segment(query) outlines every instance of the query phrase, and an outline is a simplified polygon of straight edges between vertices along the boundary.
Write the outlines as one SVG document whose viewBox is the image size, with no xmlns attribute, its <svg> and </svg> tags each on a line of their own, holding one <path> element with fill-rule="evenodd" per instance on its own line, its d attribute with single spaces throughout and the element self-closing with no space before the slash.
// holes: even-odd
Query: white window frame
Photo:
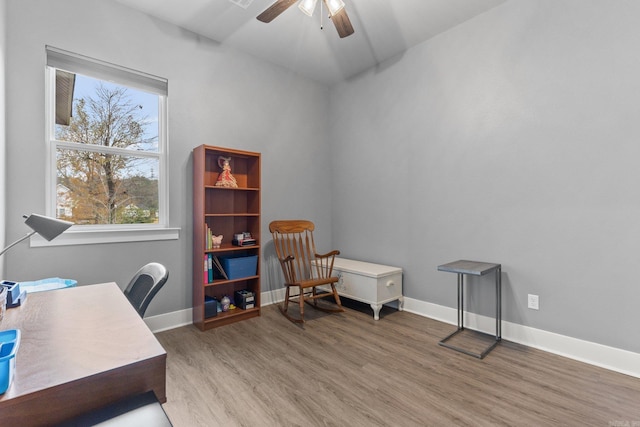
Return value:
<svg viewBox="0 0 640 427">
<path fill-rule="evenodd" d="M 131 155 L 130 150 L 108 147 L 93 147 L 88 145 L 55 140 L 55 70 L 59 69 L 154 93 L 159 96 L 159 106 L 158 113 L 159 119 L 158 152 L 135 152 L 136 156 L 158 158 L 158 209 L 160 222 L 156 224 L 119 224 L 97 225 L 75 225 L 58 237 L 50 242 L 36 234 L 30 239 L 32 247 L 125 242 L 160 240 L 171 240 L 179 238 L 179 228 L 171 228 L 169 224 L 168 157 L 167 153 L 168 137 L 168 107 L 167 103 L 168 87 L 167 80 L 162 78 L 59 49 L 46 45 L 47 60 L 46 65 L 46 151 L 47 155 L 46 176 L 46 215 L 56 217 L 57 181 L 57 150 L 67 148 L 76 150 L 110 152 L 117 154 Z"/>
</svg>

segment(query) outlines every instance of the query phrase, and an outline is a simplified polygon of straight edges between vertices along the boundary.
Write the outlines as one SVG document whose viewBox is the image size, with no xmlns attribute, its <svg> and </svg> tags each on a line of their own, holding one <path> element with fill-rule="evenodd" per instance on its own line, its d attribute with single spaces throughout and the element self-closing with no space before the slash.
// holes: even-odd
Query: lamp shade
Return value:
<svg viewBox="0 0 640 427">
<path fill-rule="evenodd" d="M 68 229 L 73 223 L 71 222 L 49 217 L 36 214 L 32 214 L 29 216 L 24 216 L 26 219 L 25 224 L 39 234 L 48 241 L 50 241 Z"/>
<path fill-rule="evenodd" d="M 12 243 L 0 251 L 0 256 L 19 243 L 37 233 L 43 236 L 48 241 L 50 241 L 68 229 L 74 223 L 36 214 L 32 214 L 29 216 L 23 215 L 26 220 L 25 222 L 33 231 Z"/>
<path fill-rule="evenodd" d="M 345 4 L 342 0 L 325 0 L 325 3 L 328 9 L 331 16 L 333 16 L 337 13 L 343 8 L 344 8 Z"/>
<path fill-rule="evenodd" d="M 316 6 L 317 2 L 317 0 L 301 0 L 298 6 L 300 10 L 304 13 L 309 16 L 312 16 Z"/>
</svg>

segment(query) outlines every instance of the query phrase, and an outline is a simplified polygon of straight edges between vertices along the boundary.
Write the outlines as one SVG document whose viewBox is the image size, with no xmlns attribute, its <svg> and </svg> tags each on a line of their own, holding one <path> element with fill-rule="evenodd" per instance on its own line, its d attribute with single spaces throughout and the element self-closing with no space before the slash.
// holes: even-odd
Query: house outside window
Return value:
<svg viewBox="0 0 640 427">
<path fill-rule="evenodd" d="M 67 219 L 73 217 L 73 201 L 70 195 L 70 189 L 62 184 L 57 184 L 56 189 L 56 217 L 62 219 Z"/>
<path fill-rule="evenodd" d="M 115 230 L 168 228 L 167 189 L 167 80 L 133 70 L 47 46 L 47 109 L 48 117 L 47 136 L 49 159 L 47 209 L 49 215 L 74 222 L 73 230 Z"/>
</svg>

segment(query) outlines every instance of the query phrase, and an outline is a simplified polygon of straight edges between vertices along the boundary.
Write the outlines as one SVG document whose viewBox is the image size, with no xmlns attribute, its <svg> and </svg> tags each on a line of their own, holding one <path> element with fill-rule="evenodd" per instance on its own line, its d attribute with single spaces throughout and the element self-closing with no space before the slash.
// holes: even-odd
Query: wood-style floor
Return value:
<svg viewBox="0 0 640 427">
<path fill-rule="evenodd" d="M 473 426 L 640 426 L 640 379 L 620 374 L 503 340 L 483 361 L 440 346 L 437 342 L 456 327 L 412 314 L 384 307 L 379 321 L 374 321 L 370 310 L 356 304 L 344 313 L 329 314 L 306 308 L 307 322 L 303 328 L 290 322 L 273 306 L 264 307 L 261 317 L 203 332 L 192 326 L 178 328 L 156 334 L 168 354 L 166 412 L 176 427 L 207 426 L 426 426 L 462 425 Z"/>
</svg>

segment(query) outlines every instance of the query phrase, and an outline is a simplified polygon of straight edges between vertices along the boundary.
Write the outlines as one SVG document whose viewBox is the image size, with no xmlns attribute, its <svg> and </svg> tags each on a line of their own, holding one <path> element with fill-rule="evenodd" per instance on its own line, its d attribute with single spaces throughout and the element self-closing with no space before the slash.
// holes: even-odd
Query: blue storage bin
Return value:
<svg viewBox="0 0 640 427">
<path fill-rule="evenodd" d="M 218 310 L 218 300 L 215 298 L 205 295 L 204 312 L 205 312 L 204 317 L 207 318 L 217 316 Z"/>
<path fill-rule="evenodd" d="M 253 255 L 251 256 L 225 257 L 220 257 L 221 264 L 227 275 L 230 280 L 253 276 L 257 275 L 257 267 L 258 255 Z"/>
<path fill-rule="evenodd" d="M 15 367 L 16 354 L 18 350 L 20 341 L 20 330 L 14 329 L 9 330 L 0 331 L 0 394 L 4 394 L 11 384 L 14 375 Z"/>
</svg>

